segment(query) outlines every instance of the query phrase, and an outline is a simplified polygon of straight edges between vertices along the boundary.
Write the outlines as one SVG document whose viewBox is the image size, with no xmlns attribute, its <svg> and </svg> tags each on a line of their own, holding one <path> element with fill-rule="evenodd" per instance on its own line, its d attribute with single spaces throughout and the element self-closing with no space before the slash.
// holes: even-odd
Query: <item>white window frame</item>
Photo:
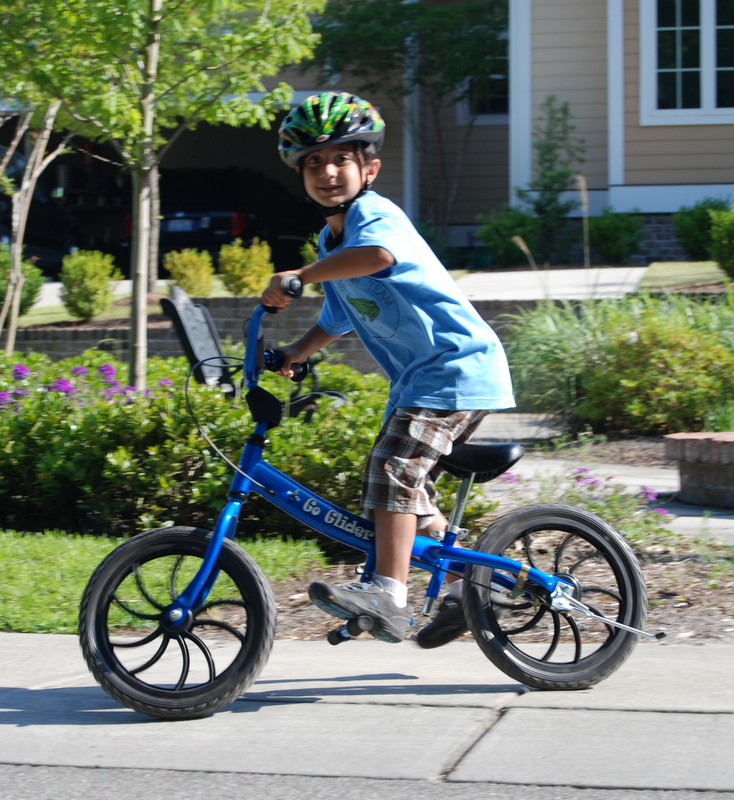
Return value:
<svg viewBox="0 0 734 800">
<path fill-rule="evenodd" d="M 700 109 L 657 109 L 657 47 L 656 0 L 640 0 L 640 124 L 644 126 L 734 124 L 734 109 L 716 109 L 715 89 L 716 67 L 716 0 L 701 0 L 701 40 L 700 44 L 702 81 Z"/>
</svg>

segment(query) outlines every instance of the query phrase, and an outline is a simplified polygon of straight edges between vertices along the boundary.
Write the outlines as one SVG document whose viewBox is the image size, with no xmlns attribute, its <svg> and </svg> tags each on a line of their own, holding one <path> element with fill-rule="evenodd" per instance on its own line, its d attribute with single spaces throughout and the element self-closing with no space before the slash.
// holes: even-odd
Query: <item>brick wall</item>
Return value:
<svg viewBox="0 0 734 800">
<path fill-rule="evenodd" d="M 112 328 L 48 328 L 19 329 L 16 341 L 16 350 L 22 352 L 32 351 L 45 353 L 55 360 L 80 354 L 87 349 L 96 347 L 110 352 L 123 361 L 129 361 L 128 327 Z M 316 321 L 322 301 L 317 297 L 305 297 L 292 304 L 288 312 L 268 317 L 264 324 L 266 343 L 273 346 L 294 341 Z M 222 341 L 229 337 L 234 343 L 243 341 L 242 325 L 258 302 L 256 298 L 201 298 L 194 301 L 209 308 Z M 157 323 L 148 329 L 148 351 L 150 356 L 170 357 L 183 355 L 183 351 L 171 324 Z M 331 352 L 343 354 L 343 362 L 363 372 L 375 371 L 377 366 L 355 336 L 351 334 L 335 342 L 330 348 Z M 477 301 L 474 304 L 481 316 L 491 324 L 501 337 L 506 320 L 502 319 L 503 315 L 515 313 L 519 308 L 531 308 L 535 302 L 509 301 L 503 302 Z"/>
<path fill-rule="evenodd" d="M 681 489 L 678 495 L 679 501 L 696 505 L 706 505 L 721 508 L 734 508 L 734 432 L 713 433 L 678 433 L 665 436 L 666 457 L 679 463 Z"/>
</svg>

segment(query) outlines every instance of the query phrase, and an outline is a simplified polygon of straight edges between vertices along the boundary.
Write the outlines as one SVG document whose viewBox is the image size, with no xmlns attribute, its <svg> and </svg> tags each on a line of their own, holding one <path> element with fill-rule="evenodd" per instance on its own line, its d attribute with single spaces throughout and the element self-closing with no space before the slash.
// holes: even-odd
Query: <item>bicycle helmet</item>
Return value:
<svg viewBox="0 0 734 800">
<path fill-rule="evenodd" d="M 318 95 L 312 95 L 287 114 L 279 129 L 279 151 L 282 159 L 288 166 L 295 168 L 303 157 L 324 147 L 347 142 L 373 143 L 378 151 L 383 145 L 385 126 L 379 113 L 369 102 L 349 93 L 324 92 Z"/>
</svg>

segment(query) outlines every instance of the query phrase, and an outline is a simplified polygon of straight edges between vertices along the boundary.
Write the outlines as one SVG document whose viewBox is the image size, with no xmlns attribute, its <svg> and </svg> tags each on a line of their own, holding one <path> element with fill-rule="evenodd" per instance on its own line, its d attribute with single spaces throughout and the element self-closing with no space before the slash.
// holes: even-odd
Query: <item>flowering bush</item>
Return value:
<svg viewBox="0 0 734 800">
<path fill-rule="evenodd" d="M 0 526 L 31 532 L 52 528 L 117 535 L 160 526 L 167 521 L 211 527 L 224 501 L 232 469 L 205 444 L 187 410 L 182 389 L 189 366 L 185 359 L 149 359 L 147 392 L 139 392 L 119 379 L 127 367 L 92 349 L 80 357 L 55 363 L 39 354 L 0 356 Z M 361 374 L 340 364 L 321 364 L 319 370 L 323 387 L 346 394 L 351 402 L 333 411 L 327 401 L 321 404 L 310 425 L 286 417 L 274 437 L 268 461 L 333 502 L 357 511 L 365 459 L 381 423 L 388 385 L 381 376 Z M 253 422 L 245 406 L 234 408 L 217 388 L 193 384 L 188 393 L 198 419 L 221 450 L 236 461 Z M 303 532 L 290 518 L 254 496 L 242 511 L 241 528 L 247 535 L 264 532 Z M 269 373 L 263 381 L 278 397 L 286 397 L 293 385 Z M 487 502 L 474 502 L 470 519 L 487 511 Z M 452 489 L 448 480 L 442 490 Z"/>
<path fill-rule="evenodd" d="M 587 509 L 610 523 L 630 542 L 641 557 L 645 557 L 648 548 L 666 545 L 680 538 L 667 527 L 671 517 L 665 509 L 655 505 L 659 498 L 658 492 L 650 487 L 643 487 L 637 492 L 631 492 L 615 481 L 613 476 L 597 477 L 589 467 L 578 467 L 560 475 L 540 476 L 530 498 L 520 479 L 512 473 L 504 473 L 511 477 L 505 481 L 516 484 L 516 502 L 558 502 Z"/>
</svg>

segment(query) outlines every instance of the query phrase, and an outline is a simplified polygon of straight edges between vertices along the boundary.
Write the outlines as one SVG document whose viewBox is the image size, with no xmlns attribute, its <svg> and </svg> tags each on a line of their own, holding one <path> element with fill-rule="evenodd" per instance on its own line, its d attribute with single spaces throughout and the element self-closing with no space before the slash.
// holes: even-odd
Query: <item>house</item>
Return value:
<svg viewBox="0 0 734 800">
<path fill-rule="evenodd" d="M 675 246 L 670 216 L 681 207 L 709 197 L 734 198 L 734 0 L 510 0 L 508 27 L 508 78 L 499 74 L 497 95 L 458 103 L 437 121 L 445 159 L 440 169 L 459 178 L 445 223 L 452 245 L 464 248 L 476 245 L 477 216 L 496 210 L 513 199 L 514 189 L 529 184 L 533 166 L 533 129 L 540 105 L 551 94 L 569 104 L 577 134 L 586 142 L 583 172 L 588 183 L 591 214 L 609 206 L 617 211 L 638 211 L 645 216 L 649 236 L 642 255 L 645 260 L 683 255 Z M 295 197 L 303 197 L 297 176 L 281 164 L 276 151 L 277 120 L 273 131 L 200 126 L 182 136 L 163 161 L 164 169 L 254 169 L 286 188 Z M 388 127 L 378 190 L 402 206 L 413 220 L 427 219 L 432 211 L 430 185 L 435 169 L 419 157 L 414 135 L 405 120 L 412 117 L 428 124 L 425 99 L 418 93 L 408 98 L 372 95 L 368 98 L 379 106 Z M 295 88 L 294 104 L 320 90 L 358 91 L 358 82 L 344 74 L 323 85 L 315 76 L 294 71 L 280 76 Z"/>
</svg>

